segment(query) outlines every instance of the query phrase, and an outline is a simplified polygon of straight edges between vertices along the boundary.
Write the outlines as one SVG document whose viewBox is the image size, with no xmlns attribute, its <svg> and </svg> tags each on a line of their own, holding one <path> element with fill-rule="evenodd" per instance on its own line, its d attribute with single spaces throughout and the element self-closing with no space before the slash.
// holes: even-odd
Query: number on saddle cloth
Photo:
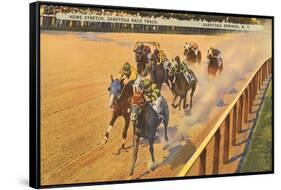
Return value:
<svg viewBox="0 0 281 190">
<path fill-rule="evenodd" d="M 184 74 L 184 75 L 187 81 L 187 83 L 190 83 L 195 80 L 194 76 L 190 73 L 192 72 L 187 71 L 182 73 Z"/>
</svg>

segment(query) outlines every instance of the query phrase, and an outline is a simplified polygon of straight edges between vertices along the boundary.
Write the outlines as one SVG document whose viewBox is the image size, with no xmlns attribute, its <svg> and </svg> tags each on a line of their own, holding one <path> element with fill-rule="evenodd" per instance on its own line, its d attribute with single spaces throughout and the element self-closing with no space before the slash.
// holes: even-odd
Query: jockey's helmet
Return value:
<svg viewBox="0 0 281 190">
<path fill-rule="evenodd" d="M 158 48 L 157 47 L 154 51 L 154 54 L 157 55 L 160 53 Z"/>
<path fill-rule="evenodd" d="M 131 72 L 131 67 L 129 63 L 127 61 L 123 66 L 123 68 L 122 68 L 125 74 L 130 74 Z"/>
<path fill-rule="evenodd" d="M 144 44 L 142 42 L 139 46 L 140 49 L 143 49 L 144 48 Z"/>
<path fill-rule="evenodd" d="M 177 56 L 176 55 L 175 60 L 177 63 L 180 63 L 180 58 L 181 57 Z"/>
<path fill-rule="evenodd" d="M 143 81 L 143 85 L 144 89 L 146 89 L 150 87 L 152 83 L 150 80 L 151 79 L 144 79 Z"/>
</svg>

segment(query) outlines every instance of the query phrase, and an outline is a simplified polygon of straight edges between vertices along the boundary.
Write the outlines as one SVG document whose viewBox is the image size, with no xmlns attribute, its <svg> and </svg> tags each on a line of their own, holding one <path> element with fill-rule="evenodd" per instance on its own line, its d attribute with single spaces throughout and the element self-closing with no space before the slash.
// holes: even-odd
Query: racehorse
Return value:
<svg viewBox="0 0 281 190">
<path fill-rule="evenodd" d="M 141 51 L 137 48 L 139 48 L 138 46 L 135 51 L 135 60 L 137 63 L 137 71 L 141 76 L 145 76 L 149 74 L 150 74 L 150 78 L 152 82 L 156 84 L 160 91 L 163 84 L 164 83 L 166 83 L 168 86 L 169 88 L 168 77 L 168 72 L 166 68 L 165 70 L 163 63 L 157 63 L 156 59 L 154 58 L 155 56 L 156 55 L 152 54 L 152 59 L 151 64 L 149 61 L 145 53 Z"/>
<path fill-rule="evenodd" d="M 163 61 L 162 63 L 157 63 L 156 59 L 153 59 L 152 62 L 150 70 L 149 68 L 150 77 L 151 81 L 157 85 L 157 87 L 161 90 L 163 83 L 165 83 L 170 89 L 170 85 L 168 79 L 168 69 L 165 69 Z M 166 68 L 168 68 L 170 64 L 167 60 L 165 61 L 168 62 L 164 64 L 167 64 Z M 153 54 L 152 59 L 154 56 Z"/>
<path fill-rule="evenodd" d="M 135 60 L 137 64 L 137 72 L 142 76 L 146 76 L 147 74 L 147 65 L 149 62 L 149 61 L 146 55 L 140 48 L 141 47 L 138 47 L 134 50 L 135 54 Z"/>
<path fill-rule="evenodd" d="M 106 132 L 104 137 L 105 143 L 108 141 L 110 131 L 114 124 L 117 118 L 121 116 L 123 117 L 125 121 L 125 125 L 124 125 L 122 137 L 123 137 L 123 141 L 121 147 L 123 150 L 125 147 L 125 141 L 127 137 L 127 133 L 130 121 L 130 114 L 127 112 L 130 107 L 128 100 L 133 94 L 133 86 L 130 82 L 124 85 L 122 79 L 121 81 L 117 79 L 114 80 L 112 74 L 111 77 L 111 84 L 109 88 L 108 87 L 109 95 L 109 107 L 113 109 L 111 120 L 108 128 Z"/>
<path fill-rule="evenodd" d="M 223 59 L 220 57 L 216 57 L 219 55 L 212 55 L 208 52 L 207 58 L 208 60 L 208 75 L 216 76 L 216 75 L 221 73 L 223 69 Z"/>
<path fill-rule="evenodd" d="M 186 61 L 189 63 L 199 63 L 200 65 L 201 61 L 201 52 L 198 48 L 198 45 L 196 51 L 193 50 L 193 48 L 185 46 L 184 48 L 184 52 L 183 53 L 186 58 Z"/>
<path fill-rule="evenodd" d="M 155 159 L 154 156 L 154 150 L 153 146 L 155 139 L 157 127 L 163 122 L 164 126 L 165 136 L 165 141 L 168 141 L 167 129 L 169 120 L 169 112 L 168 105 L 166 101 L 163 96 L 159 97 L 161 98 L 160 108 L 161 106 L 161 115 L 164 117 L 161 120 L 158 115 L 155 111 L 150 103 L 145 101 L 144 97 L 143 92 L 135 92 L 133 96 L 129 100 L 131 107 L 129 111 L 130 113 L 130 118 L 133 124 L 134 133 L 133 142 L 133 152 L 132 163 L 130 173 L 130 175 L 133 175 L 138 152 L 139 145 L 139 141 L 141 137 L 147 139 L 149 143 L 149 148 L 151 156 L 152 164 L 150 168 L 152 171 L 154 168 Z"/>
<path fill-rule="evenodd" d="M 176 110 L 177 106 L 180 111 L 181 109 L 181 104 L 183 100 L 183 109 L 187 109 L 188 107 L 189 106 L 191 111 L 193 101 L 193 96 L 196 89 L 197 84 L 197 80 L 195 80 L 191 81 L 191 84 L 188 83 L 184 75 L 184 73 L 185 72 L 181 71 L 174 70 L 170 68 L 169 71 L 169 79 L 172 84 L 174 81 L 174 88 L 172 92 L 173 94 L 173 100 L 172 105 Z M 187 99 L 187 94 L 191 89 L 190 98 L 190 103 L 189 105 L 186 103 Z M 180 97 L 179 103 L 175 105 L 175 102 L 178 97 Z M 194 78 L 196 78 L 195 73 L 194 75 L 193 71 L 190 71 L 192 74 Z"/>
</svg>

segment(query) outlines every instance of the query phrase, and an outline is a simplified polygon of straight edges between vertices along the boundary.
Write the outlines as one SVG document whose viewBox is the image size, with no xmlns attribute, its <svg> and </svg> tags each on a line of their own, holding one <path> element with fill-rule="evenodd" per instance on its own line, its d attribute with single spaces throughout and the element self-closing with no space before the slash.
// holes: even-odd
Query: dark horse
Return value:
<svg viewBox="0 0 281 190">
<path fill-rule="evenodd" d="M 149 61 L 146 55 L 142 50 L 141 52 L 138 48 L 140 47 L 137 47 L 135 51 L 135 60 L 137 64 L 137 71 L 141 76 L 145 76 L 149 74 L 150 74 L 151 81 L 157 85 L 160 90 L 161 88 L 163 83 L 166 83 L 169 87 L 168 78 L 168 71 L 164 68 L 164 64 L 162 63 L 158 63 L 158 65 L 155 58 L 154 60 L 155 55 L 153 53 L 152 57 L 152 61 Z"/>
<path fill-rule="evenodd" d="M 127 137 L 127 133 L 130 121 L 130 114 L 127 112 L 130 107 L 128 100 L 133 94 L 133 86 L 131 83 L 123 84 L 123 81 L 121 81 L 117 79 L 113 80 L 112 74 L 111 76 L 111 84 L 108 90 L 110 92 L 109 97 L 109 104 L 110 108 L 113 108 L 112 118 L 111 119 L 110 124 L 104 137 L 105 143 L 109 140 L 108 139 L 110 131 L 114 124 L 117 118 L 121 116 L 125 119 L 125 123 L 123 131 L 123 140 L 121 148 L 124 149 L 125 145 L 125 141 Z"/>
<path fill-rule="evenodd" d="M 149 61 L 146 55 L 140 48 L 141 47 L 138 47 L 134 50 L 135 54 L 135 60 L 137 64 L 137 72 L 142 76 L 146 76 L 147 74 L 147 65 L 149 62 Z"/>
<path fill-rule="evenodd" d="M 190 48 L 185 48 L 184 51 L 184 56 L 186 56 L 186 61 L 189 63 L 199 63 L 200 65 L 201 61 L 201 51 L 199 50 L 197 50 L 197 53 L 189 47 Z"/>
<path fill-rule="evenodd" d="M 190 85 L 189 83 L 188 83 L 184 75 L 184 72 L 180 71 L 176 71 L 171 69 L 169 72 L 169 79 L 171 83 L 174 82 L 174 90 L 172 91 L 173 95 L 173 99 L 172 106 L 175 108 L 181 109 L 181 104 L 183 100 L 183 109 L 187 109 L 188 107 L 189 106 L 191 111 L 192 105 L 192 101 L 194 93 L 196 89 L 197 84 L 197 80 L 193 80 Z M 190 97 L 190 104 L 188 105 L 186 102 L 187 98 L 187 94 L 189 91 L 190 90 L 191 90 Z M 175 102 L 178 97 L 180 97 L 179 103 L 175 105 Z M 195 74 L 190 69 L 190 71 L 194 78 L 196 78 Z"/>
<path fill-rule="evenodd" d="M 223 59 L 216 54 L 212 55 L 208 50 L 207 60 L 208 58 L 208 75 L 216 76 L 216 75 L 221 73 L 223 69 Z"/>
<path fill-rule="evenodd" d="M 163 122 L 164 126 L 165 134 L 165 140 L 168 141 L 167 129 L 169 120 L 169 112 L 168 105 L 165 99 L 161 96 L 160 104 L 161 110 L 161 114 L 164 118 L 160 120 L 158 114 L 154 110 L 151 103 L 145 101 L 144 96 L 142 92 L 135 92 L 130 101 L 131 105 L 130 112 L 130 118 L 133 123 L 134 131 L 133 155 L 131 168 L 130 175 L 133 175 L 138 152 L 139 145 L 139 141 L 141 137 L 147 139 L 149 143 L 149 148 L 153 164 L 151 165 L 150 169 L 153 170 L 155 161 L 154 154 L 154 150 L 153 146 L 155 139 L 157 127 Z"/>
</svg>

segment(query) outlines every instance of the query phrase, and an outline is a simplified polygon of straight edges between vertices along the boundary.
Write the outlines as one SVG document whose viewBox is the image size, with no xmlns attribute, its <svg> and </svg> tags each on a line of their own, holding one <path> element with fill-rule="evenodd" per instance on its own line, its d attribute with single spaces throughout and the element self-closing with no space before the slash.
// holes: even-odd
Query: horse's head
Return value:
<svg viewBox="0 0 281 190">
<path fill-rule="evenodd" d="M 209 59 L 213 57 L 213 51 L 211 47 L 209 50 L 208 48 L 207 55 L 207 59 Z"/>
<path fill-rule="evenodd" d="M 143 51 L 138 45 L 134 51 L 135 55 L 135 61 L 138 63 L 142 61 L 143 57 Z"/>
<path fill-rule="evenodd" d="M 109 107 L 112 108 L 113 108 L 113 106 L 116 101 L 121 94 L 122 89 L 122 85 L 121 81 L 117 79 L 113 79 L 112 74 L 111 77 L 111 84 L 109 88 L 108 87 L 109 95 Z"/>
<path fill-rule="evenodd" d="M 139 114 L 141 113 L 142 109 L 145 104 L 146 101 L 145 100 L 143 92 L 137 91 L 137 93 L 136 91 L 130 99 L 129 100 L 129 104 L 130 102 L 131 106 L 128 111 L 129 113 L 130 111 L 130 117 L 131 121 L 136 122 L 137 122 Z"/>
<path fill-rule="evenodd" d="M 184 54 L 185 56 L 190 52 L 191 48 L 191 44 L 187 42 L 186 43 L 184 46 Z"/>
<path fill-rule="evenodd" d="M 177 64 L 173 58 L 171 62 L 172 63 L 169 63 L 167 67 L 169 77 L 170 76 L 174 76 L 174 74 L 176 71 L 176 64 Z"/>
</svg>

